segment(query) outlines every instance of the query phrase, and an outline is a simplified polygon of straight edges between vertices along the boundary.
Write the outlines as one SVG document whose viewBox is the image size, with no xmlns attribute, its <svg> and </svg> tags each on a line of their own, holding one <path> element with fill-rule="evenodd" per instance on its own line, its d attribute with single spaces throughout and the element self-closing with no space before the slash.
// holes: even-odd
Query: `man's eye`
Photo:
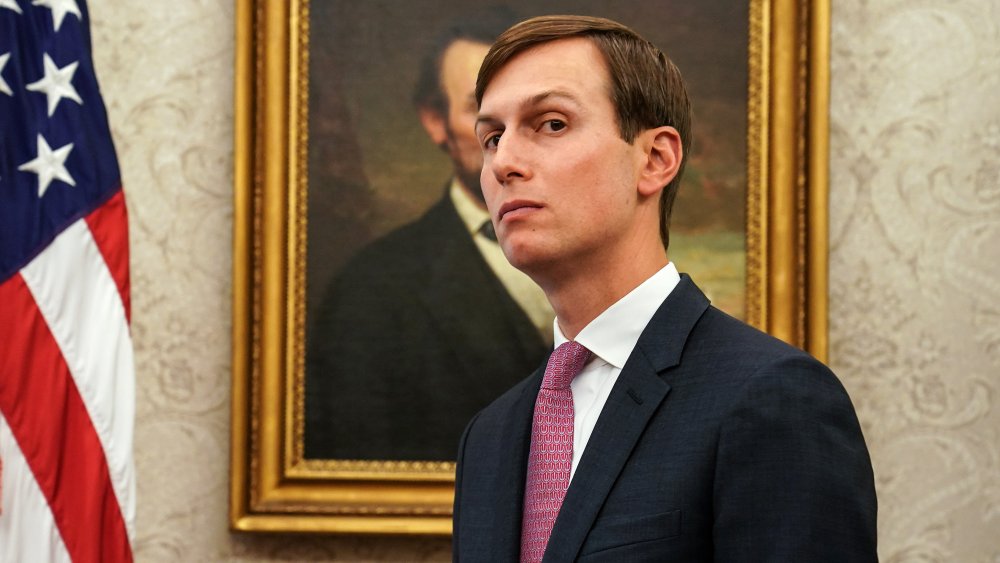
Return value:
<svg viewBox="0 0 1000 563">
<path fill-rule="evenodd" d="M 484 143 L 485 148 L 490 149 L 495 148 L 499 145 L 501 134 L 494 134 L 487 137 Z"/>
<path fill-rule="evenodd" d="M 544 122 L 543 126 L 554 132 L 562 131 L 566 126 L 565 122 L 558 119 L 551 119 Z"/>
</svg>

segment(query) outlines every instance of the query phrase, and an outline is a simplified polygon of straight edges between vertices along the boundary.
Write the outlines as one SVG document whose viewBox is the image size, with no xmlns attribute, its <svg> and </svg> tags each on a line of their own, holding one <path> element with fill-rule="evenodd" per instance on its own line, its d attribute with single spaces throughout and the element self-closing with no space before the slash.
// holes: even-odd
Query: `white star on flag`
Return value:
<svg viewBox="0 0 1000 563">
<path fill-rule="evenodd" d="M 21 165 L 17 170 L 31 172 L 38 174 L 39 199 L 43 196 L 53 179 L 58 179 L 72 186 L 76 185 L 74 180 L 67 170 L 64 164 L 73 147 L 73 143 L 68 144 L 53 151 L 40 133 L 37 137 L 37 155 L 35 159 Z"/>
<path fill-rule="evenodd" d="M 61 98 L 68 98 L 82 105 L 84 103 L 71 83 L 78 65 L 77 61 L 59 69 L 46 52 L 43 59 L 44 71 L 44 77 L 36 82 L 26 85 L 27 90 L 46 93 L 48 103 L 48 117 L 52 116 Z"/>
<path fill-rule="evenodd" d="M 15 0 L 0 0 L 0 8 L 6 8 L 11 10 L 19 14 L 23 14 L 19 6 Z"/>
<path fill-rule="evenodd" d="M 13 96 L 13 93 L 9 86 L 3 78 L 2 72 L 9 59 L 11 55 L 9 52 L 4 54 L 0 55 L 0 92 L 8 95 L 9 96 Z"/>
<path fill-rule="evenodd" d="M 82 19 L 80 10 L 75 0 L 34 0 L 31 5 L 38 6 L 42 6 L 52 10 L 54 25 L 54 29 L 58 31 L 67 13 L 71 13 Z"/>
</svg>

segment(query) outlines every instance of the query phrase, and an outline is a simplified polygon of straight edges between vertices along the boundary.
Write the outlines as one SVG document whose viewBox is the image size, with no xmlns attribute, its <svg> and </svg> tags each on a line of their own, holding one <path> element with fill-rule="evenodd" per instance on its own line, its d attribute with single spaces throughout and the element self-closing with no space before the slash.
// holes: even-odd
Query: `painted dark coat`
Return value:
<svg viewBox="0 0 1000 563">
<path fill-rule="evenodd" d="M 538 332 L 483 259 L 447 195 L 418 220 L 388 234 L 360 252 L 328 289 L 307 337 L 305 457 L 418 460 L 454 460 L 463 427 L 474 414 L 521 379 L 543 361 L 548 350 Z"/>
</svg>

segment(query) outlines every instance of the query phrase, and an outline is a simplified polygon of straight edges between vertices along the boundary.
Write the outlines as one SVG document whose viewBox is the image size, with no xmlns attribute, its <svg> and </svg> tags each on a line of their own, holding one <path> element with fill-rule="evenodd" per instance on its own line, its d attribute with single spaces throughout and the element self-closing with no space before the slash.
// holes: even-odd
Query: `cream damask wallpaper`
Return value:
<svg viewBox="0 0 1000 563">
<path fill-rule="evenodd" d="M 837 0 L 833 12 L 831 140 L 831 361 L 855 400 L 873 456 L 880 502 L 880 553 L 882 561 L 1000 562 L 1000 293 L 1000 4 L 996 0 Z M 231 0 L 94 0 L 90 3 L 96 62 L 116 139 L 131 216 L 134 336 L 138 382 L 136 444 L 139 496 L 135 552 L 138 561 L 446 561 L 450 547 L 446 540 L 234 536 L 227 530 L 232 162 L 233 6 Z"/>
<path fill-rule="evenodd" d="M 832 37 L 830 314 L 831 362 L 855 400 L 873 458 L 880 504 L 879 524 L 882 561 L 1000 562 L 1000 359 L 1000 102 L 1000 1 L 834 1 Z"/>
</svg>

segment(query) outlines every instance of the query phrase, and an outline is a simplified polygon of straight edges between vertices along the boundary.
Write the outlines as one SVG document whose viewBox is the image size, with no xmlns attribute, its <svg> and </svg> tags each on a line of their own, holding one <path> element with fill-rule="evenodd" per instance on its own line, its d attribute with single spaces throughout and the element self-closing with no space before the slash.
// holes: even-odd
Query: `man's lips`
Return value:
<svg viewBox="0 0 1000 563">
<path fill-rule="evenodd" d="M 515 200 L 503 204 L 498 213 L 499 221 L 503 221 L 505 217 L 508 213 L 512 213 L 511 217 L 519 216 L 520 215 L 542 207 L 539 203 L 526 200 Z"/>
</svg>

